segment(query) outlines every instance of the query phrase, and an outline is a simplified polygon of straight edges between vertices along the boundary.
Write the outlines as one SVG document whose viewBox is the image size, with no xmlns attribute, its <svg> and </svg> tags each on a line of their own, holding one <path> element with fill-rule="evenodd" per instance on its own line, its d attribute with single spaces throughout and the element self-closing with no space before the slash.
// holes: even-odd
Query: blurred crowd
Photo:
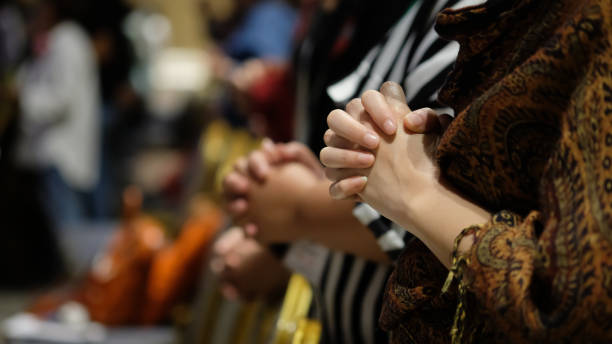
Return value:
<svg viewBox="0 0 612 344">
<path fill-rule="evenodd" d="M 70 300 L 84 304 L 90 317 L 107 325 L 150 324 L 168 323 L 171 308 L 182 298 L 192 299 L 200 277 L 203 260 L 215 234 L 227 224 L 221 213 L 217 168 L 231 162 L 231 156 L 248 152 L 264 136 L 287 141 L 292 135 L 293 96 L 288 70 L 301 4 L 289 1 L 184 1 L 172 4 L 162 1 L 135 1 L 9 0 L 0 2 L 0 172 L 1 288 L 12 290 L 55 290 L 32 302 L 30 310 L 47 318 Z M 155 288 L 163 300 L 154 301 L 135 295 L 156 293 Z M 140 309 L 145 301 L 151 307 L 149 311 Z M 274 286 L 279 294 L 283 286 Z"/>
<path fill-rule="evenodd" d="M 1 67 L 2 198 L 3 228 L 25 228 L 18 234 L 14 233 L 15 242 L 40 239 L 42 246 L 53 245 L 53 233 L 74 223 L 113 221 L 121 216 L 121 193 L 128 185 L 135 184 L 144 190 L 146 208 L 169 212 L 179 209 L 189 193 L 194 193 L 197 181 L 194 156 L 204 127 L 214 119 L 223 118 L 234 127 L 248 128 L 255 135 L 270 135 L 287 139 L 291 116 L 283 114 L 275 121 L 250 115 L 253 104 L 246 104 L 247 88 L 267 72 L 272 80 L 283 78 L 282 70 L 291 56 L 293 28 L 297 19 L 297 4 L 279 1 L 191 2 L 169 6 L 165 3 L 110 1 L 104 2 L 60 1 L 3 1 L 1 27 Z M 18 281 L 14 276 L 6 276 L 7 283 Z M 7 250 L 22 250 L 7 243 Z M 242 67 L 248 72 L 235 72 Z"/>
<path fill-rule="evenodd" d="M 221 293 L 229 298 L 278 300 L 283 294 L 290 274 L 280 261 L 287 246 L 262 244 L 234 229 L 224 232 L 214 245 L 213 240 L 230 222 L 219 210 L 224 203 L 222 180 L 238 157 L 257 147 L 262 138 L 282 143 L 309 132 L 296 125 L 298 65 L 325 69 L 316 80 L 301 76 L 321 94 L 303 94 L 313 98 L 309 112 L 323 113 L 334 104 L 324 93 L 325 86 L 355 67 L 366 50 L 398 16 L 391 17 L 364 43 L 350 45 L 356 17 L 365 17 L 368 10 L 350 2 L 261 0 L 157 2 L 141 1 L 5 0 L 0 5 L 0 83 L 0 213 L 2 270 L 1 289 L 32 290 L 37 296 L 26 309 L 47 319 L 62 315 L 70 301 L 86 307 L 87 318 L 108 325 L 165 324 L 170 320 L 170 311 L 180 301 L 193 300 L 206 260 L 219 280 Z M 325 41 L 322 51 L 300 54 L 300 45 L 308 39 Z M 309 135 L 322 148 L 318 131 Z M 317 115 L 317 131 L 324 125 Z M 81 255 L 73 256 L 76 245 Z M 100 236 L 98 226 L 107 234 Z"/>
<path fill-rule="evenodd" d="M 594 244 L 610 230 L 608 156 L 591 153 L 612 145 L 609 127 L 597 127 L 609 98 L 609 19 L 601 0 L 530 1 L 434 0 L 393 1 L 341 0 L 0 0 L 0 290 L 31 290 L 32 298 L 21 314 L 0 325 L 0 336 L 44 341 L 63 331 L 65 342 L 105 342 L 107 329 L 129 326 L 175 326 L 177 343 L 385 343 L 516 342 L 592 336 L 594 342 L 610 337 L 609 281 L 610 248 Z M 602 281 L 603 288 L 590 287 L 574 292 L 572 281 Z M 228 326 L 227 302 L 240 305 Z M 573 223 L 584 225 L 579 236 Z"/>
</svg>

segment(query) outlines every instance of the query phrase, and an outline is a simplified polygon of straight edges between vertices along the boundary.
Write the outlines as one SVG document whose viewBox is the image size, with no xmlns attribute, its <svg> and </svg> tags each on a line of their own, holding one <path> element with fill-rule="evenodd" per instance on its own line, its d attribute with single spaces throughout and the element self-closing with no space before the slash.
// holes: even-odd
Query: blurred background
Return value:
<svg viewBox="0 0 612 344">
<path fill-rule="evenodd" d="M 219 205 L 220 176 L 231 166 L 235 158 L 258 146 L 262 136 L 286 142 L 293 134 L 293 100 L 288 65 L 301 20 L 315 1 L 263 0 L 0 0 L 0 339 L 3 343 L 217 343 L 268 342 L 284 289 L 269 301 L 255 304 L 223 301 L 205 262 L 216 234 L 229 224 Z"/>
</svg>

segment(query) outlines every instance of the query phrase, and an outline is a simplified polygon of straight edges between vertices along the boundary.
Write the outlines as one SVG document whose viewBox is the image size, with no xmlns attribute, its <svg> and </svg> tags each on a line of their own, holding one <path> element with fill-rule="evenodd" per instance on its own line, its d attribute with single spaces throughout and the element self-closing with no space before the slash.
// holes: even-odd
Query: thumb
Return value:
<svg viewBox="0 0 612 344">
<path fill-rule="evenodd" d="M 422 108 L 407 114 L 404 118 L 404 128 L 410 132 L 423 134 L 436 133 L 441 133 L 440 127 L 441 128 L 440 120 L 436 112 L 429 108 Z"/>
<path fill-rule="evenodd" d="M 395 82 L 387 81 L 381 86 L 380 91 L 385 98 L 390 108 L 395 116 L 398 120 L 402 118 L 411 111 L 407 103 L 405 94 L 401 86 Z"/>
</svg>

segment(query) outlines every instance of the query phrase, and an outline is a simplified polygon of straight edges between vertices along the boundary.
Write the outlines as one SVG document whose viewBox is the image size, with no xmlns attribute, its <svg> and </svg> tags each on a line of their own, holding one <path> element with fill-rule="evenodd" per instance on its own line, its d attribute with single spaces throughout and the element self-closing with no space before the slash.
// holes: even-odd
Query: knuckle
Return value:
<svg viewBox="0 0 612 344">
<path fill-rule="evenodd" d="M 397 87 L 400 85 L 395 82 L 391 81 L 386 81 L 381 85 L 381 89 L 386 88 L 393 87 Z"/>
<path fill-rule="evenodd" d="M 361 97 L 362 101 L 371 97 L 376 96 L 379 92 L 375 90 L 370 89 L 363 92 Z"/>
<path fill-rule="evenodd" d="M 329 146 L 332 141 L 333 137 L 335 134 L 333 130 L 329 129 L 328 128 L 324 134 L 324 142 Z"/>
<path fill-rule="evenodd" d="M 228 189 L 233 189 L 234 187 L 237 183 L 237 176 L 235 173 L 231 173 L 227 175 L 224 180 L 224 186 Z"/>
<path fill-rule="evenodd" d="M 255 158 L 256 160 L 256 155 L 255 153 L 257 152 L 252 152 L 248 155 L 247 159 L 247 163 L 250 164 L 252 163 Z"/>
<path fill-rule="evenodd" d="M 327 122 L 329 126 L 332 126 L 334 121 L 341 117 L 343 113 L 343 110 L 337 109 L 334 110 L 329 113 L 329 114 L 327 118 Z"/>
<path fill-rule="evenodd" d="M 260 149 L 253 151 L 251 155 L 254 159 L 259 159 L 264 156 L 264 154 L 262 150 Z"/>
<path fill-rule="evenodd" d="M 262 153 L 259 151 L 254 151 L 249 155 L 248 162 L 250 168 L 252 168 L 260 162 L 262 157 Z"/>
<path fill-rule="evenodd" d="M 291 142 L 289 143 L 288 143 L 284 146 L 289 150 L 295 150 L 299 149 L 300 144 L 296 142 Z"/>
<path fill-rule="evenodd" d="M 346 107 L 347 111 L 351 112 L 352 111 L 358 110 L 362 107 L 362 103 L 360 98 L 355 98 L 353 99 L 347 103 Z"/>
<path fill-rule="evenodd" d="M 329 166 L 333 164 L 334 162 L 334 157 L 335 153 L 333 148 L 328 147 L 324 147 L 320 152 L 319 156 L 320 160 L 325 166 Z"/>
</svg>

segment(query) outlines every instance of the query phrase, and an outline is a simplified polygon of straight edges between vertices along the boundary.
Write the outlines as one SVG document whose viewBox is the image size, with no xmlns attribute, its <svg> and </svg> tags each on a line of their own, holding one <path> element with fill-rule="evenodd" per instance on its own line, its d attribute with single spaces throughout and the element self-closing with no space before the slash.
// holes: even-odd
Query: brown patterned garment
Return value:
<svg viewBox="0 0 612 344">
<path fill-rule="evenodd" d="M 385 292 L 385 299 L 380 320 L 380 325 L 384 330 L 399 329 L 391 332 L 391 343 L 421 343 L 436 344 L 449 343 L 451 338 L 450 334 L 453 323 L 452 316 L 455 312 L 457 294 L 453 291 L 441 294 L 440 291 L 449 272 L 420 240 L 413 239 L 404 249 L 402 254 L 396 262 L 396 267 L 388 279 Z"/>
<path fill-rule="evenodd" d="M 483 5 L 454 11 L 446 10 L 439 15 L 437 27 L 442 37 L 459 41 L 461 47 L 457 63 L 439 97 L 459 114 L 444 136 L 438 148 L 437 156 L 445 177 L 465 194 L 495 214 L 489 223 L 464 230 L 465 240 L 473 241 L 471 251 L 454 257 L 454 274 L 460 282 L 460 299 L 453 336 L 456 342 L 601 342 L 612 343 L 612 0 L 490 0 Z M 385 322 L 403 315 L 396 311 L 402 303 L 411 303 L 409 298 L 401 300 L 392 291 L 404 286 L 398 278 L 390 280 L 381 323 L 392 332 L 397 342 L 409 341 L 412 334 L 422 332 L 401 325 L 401 321 Z M 412 261 L 403 260 L 397 271 L 407 271 Z M 428 343 L 430 338 L 416 338 L 415 342 Z M 403 324 L 409 324 L 408 317 L 403 317 Z"/>
</svg>

